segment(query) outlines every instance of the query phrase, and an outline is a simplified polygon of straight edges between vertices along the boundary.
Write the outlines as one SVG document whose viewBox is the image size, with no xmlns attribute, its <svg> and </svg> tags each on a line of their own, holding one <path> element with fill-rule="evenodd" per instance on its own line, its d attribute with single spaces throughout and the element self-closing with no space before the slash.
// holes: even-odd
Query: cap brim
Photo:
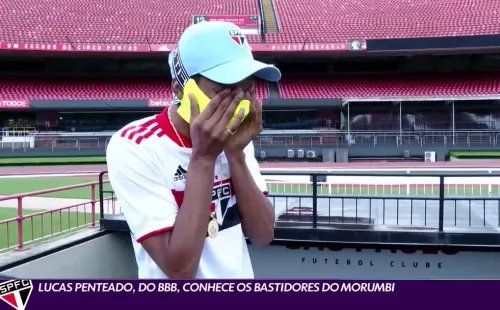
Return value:
<svg viewBox="0 0 500 310">
<path fill-rule="evenodd" d="M 223 84 L 235 84 L 253 75 L 268 81 L 275 82 L 279 81 L 281 77 L 281 73 L 279 69 L 272 65 L 265 64 L 252 58 L 245 59 L 240 59 L 223 64 L 200 73 L 203 76 L 215 82 Z"/>
</svg>

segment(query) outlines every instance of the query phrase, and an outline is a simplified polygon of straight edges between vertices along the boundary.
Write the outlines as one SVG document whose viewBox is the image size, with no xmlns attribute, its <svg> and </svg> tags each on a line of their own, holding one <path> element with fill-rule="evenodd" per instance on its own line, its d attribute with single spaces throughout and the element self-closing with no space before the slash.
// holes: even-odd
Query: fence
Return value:
<svg viewBox="0 0 500 310">
<path fill-rule="evenodd" d="M 318 194 L 325 195 L 379 195 L 407 197 L 415 195 L 435 196 L 439 195 L 440 186 L 438 177 L 376 177 L 378 176 L 365 177 L 341 176 L 343 177 L 328 176 L 326 182 L 317 182 L 317 188 Z M 444 187 L 445 195 L 458 196 L 466 197 L 471 195 L 476 196 L 498 196 L 500 199 L 500 178 L 492 177 L 480 177 L 472 178 L 448 177 L 445 181 Z M 287 193 L 312 194 L 312 189 L 313 183 L 306 178 L 295 175 L 279 180 L 267 180 L 267 184 L 268 188 L 271 193 Z M 278 175 L 268 177 L 278 178 Z"/>
<path fill-rule="evenodd" d="M 484 232 L 498 233 L 500 229 L 500 172 L 496 171 L 442 174 L 442 172 L 402 172 L 356 172 L 338 171 L 326 173 L 315 171 L 301 172 L 293 171 L 262 171 L 267 180 L 268 197 L 274 208 L 276 218 L 275 227 L 309 228 L 343 228 L 400 230 L 404 229 L 445 231 Z M 112 191 L 101 190 L 101 196 Z M 105 171 L 99 177 L 105 176 Z"/>
<path fill-rule="evenodd" d="M 22 250 L 26 245 L 46 240 L 50 238 L 83 228 L 96 226 L 96 205 L 99 201 L 96 199 L 96 195 L 99 182 L 92 182 L 12 195 L 0 197 L 0 207 L 2 218 L 6 218 L 11 212 L 13 217 L 6 219 L 0 221 L 0 242 L 0 252 L 10 249 Z M 68 205 L 66 201 L 59 203 L 55 200 L 50 200 L 51 194 L 58 193 L 68 193 L 77 190 L 84 190 L 88 191 L 90 199 L 79 199 Z M 37 198 L 42 197 L 47 198 L 47 205 L 43 202 L 36 202 L 40 205 L 35 211 L 33 207 L 24 208 L 26 201 L 35 197 Z M 107 202 L 112 199 L 103 197 L 103 201 Z M 108 210 L 109 214 L 114 210 Z M 10 205 L 10 207 L 5 207 L 5 205 Z M 108 181 L 103 180 L 104 184 Z M 15 209 L 11 206 L 16 205 Z"/>
<path fill-rule="evenodd" d="M 306 131 L 294 130 L 296 131 L 273 131 L 265 132 L 254 140 L 254 144 L 259 147 L 270 145 L 288 147 L 310 147 L 322 145 L 335 146 L 365 145 L 376 146 L 432 145 L 495 146 L 500 143 L 500 131 L 432 131 L 410 132 L 372 131 Z M 3 137 L 0 141 L 0 148 L 15 149 L 45 148 L 53 150 L 63 148 L 80 149 L 91 148 L 106 148 L 112 132 L 78 133 L 58 132 L 48 133 L 29 133 L 13 137 Z"/>
<path fill-rule="evenodd" d="M 13 137 L 26 136 L 30 134 L 32 134 L 36 132 L 36 128 L 35 127 L 31 127 L 25 126 L 27 127 L 6 127 L 2 129 L 0 129 L 0 137 Z"/>
<path fill-rule="evenodd" d="M 498 233 L 500 229 L 500 171 L 490 171 L 450 172 L 446 175 L 441 172 L 413 171 L 409 172 L 365 171 L 356 172 L 338 171 L 327 173 L 315 171 L 280 171 L 266 170 L 262 172 L 265 176 L 269 193 L 268 197 L 274 207 L 276 218 L 275 227 L 328 229 L 337 228 L 345 229 L 398 230 L 429 230 L 443 232 L 449 231 Z M 27 245 L 79 229 L 96 226 L 96 213 L 102 219 L 109 214 L 121 214 L 121 209 L 106 178 L 106 171 L 99 174 L 99 181 L 0 197 L 0 206 L 4 206 L 8 202 L 16 208 L 1 208 L 3 218 L 12 217 L 0 221 L 0 251 L 11 249 L 22 249 Z M 70 200 L 58 205 L 52 200 L 40 204 L 37 210 L 24 209 L 33 197 L 52 197 L 54 193 L 66 193 L 77 190 L 85 192 L 89 199 Z M 6 216 L 5 212 L 11 212 L 11 216 Z"/>
</svg>

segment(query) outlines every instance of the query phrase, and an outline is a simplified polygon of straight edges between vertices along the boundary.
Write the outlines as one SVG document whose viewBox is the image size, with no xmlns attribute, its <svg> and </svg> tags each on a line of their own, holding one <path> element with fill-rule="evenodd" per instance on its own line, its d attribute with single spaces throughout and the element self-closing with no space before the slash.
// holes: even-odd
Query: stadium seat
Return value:
<svg viewBox="0 0 500 310">
<path fill-rule="evenodd" d="M 259 0 L 206 0 L 202 1 L 188 0 L 174 0 L 166 1 L 156 0 L 134 1 L 110 0 L 106 1 L 52 0 L 48 2 L 41 2 L 33 0 L 12 0 L 1 4 L 0 13 L 2 22 L 0 26 L 0 37 L 2 41 L 32 42 L 67 42 L 80 43 L 84 42 L 105 43 L 148 43 L 156 44 L 175 43 L 182 31 L 191 23 L 193 15 L 252 15 L 260 13 Z M 343 42 L 349 39 L 423 37 L 498 34 L 498 13 L 500 9 L 500 1 L 490 0 L 432 0 L 341 0 L 337 1 L 321 0 L 302 0 L 299 7 L 296 1 L 288 0 L 276 0 L 273 2 L 280 33 L 266 35 L 268 43 L 282 43 L 303 42 L 316 43 Z M 260 42 L 259 35 L 251 35 L 247 38 L 252 42 Z"/>
<path fill-rule="evenodd" d="M 276 12 L 280 33 L 266 35 L 266 41 L 272 43 L 306 42 L 311 43 L 329 43 L 344 42 L 350 39 L 397 38 L 424 37 L 455 36 L 493 34 L 498 34 L 498 13 L 500 9 L 500 1 L 490 0 L 458 0 L 454 1 L 440 0 L 429 1 L 425 0 L 340 0 L 336 1 L 322 0 L 302 0 L 298 6 L 296 1 L 290 0 L 274 0 L 274 7 Z"/>
<path fill-rule="evenodd" d="M 150 43 L 154 44 L 175 43 L 184 29 L 191 24 L 193 15 L 251 15 L 259 14 L 258 0 L 240 0 L 236 2 L 229 0 L 172 0 L 168 1 L 158 0 L 132 1 L 114 0 L 100 1 L 54 0 L 47 2 L 41 2 L 34 0 L 12 0 L 1 4 L 0 11 L 1 20 L 0 31 L 0 41 L 34 42 L 68 42 L 68 38 L 75 43 L 89 42 L 100 43 Z M 260 41 L 258 36 L 248 36 L 249 41 Z"/>
<path fill-rule="evenodd" d="M 281 98 L 359 98 L 424 97 L 432 97 L 441 96 L 445 97 L 460 96 L 467 96 L 496 95 L 500 94 L 500 75 L 496 74 L 488 75 L 484 74 L 476 76 L 467 75 L 465 76 L 456 75 L 414 76 L 410 77 L 392 76 L 388 76 L 381 79 L 377 76 L 365 77 L 308 78 L 306 80 L 298 78 L 284 78 L 279 82 Z"/>
<path fill-rule="evenodd" d="M 267 98 L 269 97 L 269 93 L 267 83 L 263 81 L 259 80 L 256 83 L 256 96 L 259 98 Z"/>
<path fill-rule="evenodd" d="M 43 81 L 39 80 L 27 81 L 10 81 L 0 80 L 0 97 L 12 99 L 73 100 L 106 99 L 151 99 L 170 98 L 172 94 L 169 82 L 160 80 L 148 81 L 101 81 L 97 80 L 89 81 Z M 264 82 L 258 81 L 256 85 L 256 93 L 258 98 L 268 98 L 268 93 L 267 87 Z"/>
<path fill-rule="evenodd" d="M 121 81 L 101 81 L 97 80 L 91 81 L 45 81 L 37 80 L 35 81 L 0 81 L 0 87 L 2 94 L 5 98 L 18 99 L 26 99 L 77 100 L 100 99 L 138 99 L 161 98 L 171 98 L 170 84 L 163 81 L 133 82 Z"/>
</svg>

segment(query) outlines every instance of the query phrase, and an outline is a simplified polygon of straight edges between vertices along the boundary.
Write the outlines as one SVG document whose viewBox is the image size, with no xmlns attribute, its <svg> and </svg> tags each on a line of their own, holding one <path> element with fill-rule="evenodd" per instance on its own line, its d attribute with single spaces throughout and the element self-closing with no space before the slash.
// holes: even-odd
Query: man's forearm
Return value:
<svg viewBox="0 0 500 310">
<path fill-rule="evenodd" d="M 197 270 L 206 236 L 209 219 L 213 185 L 214 162 L 202 160 L 200 161 L 193 160 L 189 164 L 184 197 L 182 205 L 179 210 L 173 231 L 171 233 L 169 243 L 169 266 L 173 266 L 171 274 L 167 275 L 171 278 L 194 278 Z"/>
<path fill-rule="evenodd" d="M 242 152 L 234 154 L 226 154 L 228 159 L 231 175 L 232 183 L 237 201 L 244 231 L 247 235 L 252 243 L 257 246 L 263 246 L 268 244 L 274 239 L 274 213 L 271 204 L 266 196 L 264 195 L 255 182 L 245 162 L 245 154 Z"/>
</svg>

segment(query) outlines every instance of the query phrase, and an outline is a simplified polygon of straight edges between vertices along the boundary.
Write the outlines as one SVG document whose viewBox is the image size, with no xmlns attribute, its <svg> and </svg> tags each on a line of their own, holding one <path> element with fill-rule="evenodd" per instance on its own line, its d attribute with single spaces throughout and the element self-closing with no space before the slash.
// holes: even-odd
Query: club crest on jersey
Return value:
<svg viewBox="0 0 500 310">
<path fill-rule="evenodd" d="M 227 212 L 229 208 L 230 208 L 235 204 L 230 204 L 229 202 L 232 195 L 231 184 L 225 180 L 219 185 L 215 185 L 212 192 L 212 203 L 216 203 L 220 201 L 220 210 L 216 211 L 217 217 L 221 219 L 221 222 L 223 222 Z"/>
<path fill-rule="evenodd" d="M 230 38 L 239 46 L 240 46 L 242 49 L 245 44 L 246 39 L 245 37 L 239 29 L 234 29 L 236 30 L 230 30 L 229 33 Z"/>
</svg>

